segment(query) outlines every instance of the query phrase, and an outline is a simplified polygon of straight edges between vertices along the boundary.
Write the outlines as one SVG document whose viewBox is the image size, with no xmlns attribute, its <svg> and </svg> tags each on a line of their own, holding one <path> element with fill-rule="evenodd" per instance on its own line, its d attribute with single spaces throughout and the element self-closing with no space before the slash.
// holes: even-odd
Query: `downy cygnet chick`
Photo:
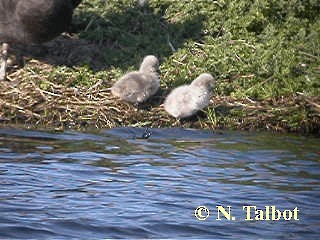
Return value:
<svg viewBox="0 0 320 240">
<path fill-rule="evenodd" d="M 210 99 L 211 95 L 211 91 L 214 84 L 214 79 L 211 74 L 205 73 L 198 77 L 189 85 L 184 85 L 176 88 L 169 94 L 165 100 L 164 105 L 164 109 L 171 115 L 176 118 L 180 119 L 185 118 L 191 116 L 200 110 L 208 106 Z"/>
<path fill-rule="evenodd" d="M 130 72 L 126 74 L 122 77 L 112 86 L 111 91 L 113 95 L 121 99 L 135 104 L 144 102 L 150 97 L 154 95 L 158 90 L 160 86 L 160 81 L 158 72 L 159 66 L 159 62 L 157 58 L 153 55 L 149 55 L 144 58 L 141 64 L 139 71 Z"/>
</svg>

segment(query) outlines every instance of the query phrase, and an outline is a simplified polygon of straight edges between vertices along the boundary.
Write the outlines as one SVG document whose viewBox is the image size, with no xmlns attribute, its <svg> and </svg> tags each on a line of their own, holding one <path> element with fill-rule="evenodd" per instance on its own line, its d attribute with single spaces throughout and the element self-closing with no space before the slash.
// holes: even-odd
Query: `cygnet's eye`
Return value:
<svg viewBox="0 0 320 240">
<path fill-rule="evenodd" d="M 153 66 L 157 68 L 159 68 L 159 62 L 157 61 L 153 63 Z"/>
<path fill-rule="evenodd" d="M 210 89 L 213 87 L 213 83 L 210 81 L 208 82 L 207 83 L 207 88 Z"/>
</svg>

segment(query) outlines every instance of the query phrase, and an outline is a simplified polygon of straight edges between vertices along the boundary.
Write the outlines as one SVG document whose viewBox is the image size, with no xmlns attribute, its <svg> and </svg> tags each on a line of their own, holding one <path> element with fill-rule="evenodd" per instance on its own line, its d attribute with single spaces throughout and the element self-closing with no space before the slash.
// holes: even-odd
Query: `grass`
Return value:
<svg viewBox="0 0 320 240">
<path fill-rule="evenodd" d="M 25 122 L 37 125 L 72 126 L 94 125 L 98 127 L 111 127 L 128 125 L 161 127 L 168 126 L 182 126 L 204 128 L 255 129 L 316 133 L 320 133 L 320 3 L 316 0 L 301 1 L 267 0 L 236 1 L 226 0 L 199 0 L 187 1 L 165 0 L 150 0 L 146 6 L 139 6 L 136 0 L 84 0 L 75 13 L 71 39 L 58 39 L 47 45 L 47 49 L 57 52 L 57 56 L 52 53 L 46 57 L 39 57 L 29 54 L 24 68 L 18 70 L 13 69 L 9 77 L 12 84 L 3 84 L 0 95 L 0 118 L 4 122 Z M 160 58 L 161 82 L 162 91 L 142 108 L 138 110 L 128 104 L 120 102 L 113 98 L 107 90 L 124 72 L 137 68 L 143 57 L 148 54 L 154 54 Z M 164 97 L 173 88 L 191 81 L 202 72 L 211 72 L 217 80 L 211 104 L 204 112 L 190 119 L 180 122 L 168 116 L 161 106 Z M 28 94 L 14 93 L 17 89 Z M 38 98 L 39 94 L 43 97 L 40 103 Z"/>
</svg>

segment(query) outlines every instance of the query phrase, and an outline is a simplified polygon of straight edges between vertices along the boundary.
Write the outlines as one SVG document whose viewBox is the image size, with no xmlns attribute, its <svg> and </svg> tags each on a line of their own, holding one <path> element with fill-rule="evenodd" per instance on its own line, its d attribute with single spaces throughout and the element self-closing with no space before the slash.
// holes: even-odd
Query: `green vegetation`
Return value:
<svg viewBox="0 0 320 240">
<path fill-rule="evenodd" d="M 115 80 L 125 72 L 136 68 L 146 54 L 153 54 L 159 57 L 161 64 L 161 81 L 162 91 L 153 102 L 138 110 L 127 104 L 116 101 L 105 103 L 105 109 L 99 109 L 85 117 L 79 115 L 79 106 L 75 107 L 78 113 L 65 120 L 62 124 L 69 124 L 70 118 L 77 125 L 84 122 L 93 123 L 100 127 L 108 127 L 126 125 L 174 126 L 179 125 L 206 128 L 268 129 L 282 131 L 320 132 L 320 2 L 316 0 L 276 0 L 239 0 L 190 0 L 186 1 L 170 0 L 151 0 L 144 6 L 139 6 L 136 0 L 84 0 L 75 13 L 73 31 L 90 46 L 87 58 L 77 58 L 76 66 L 71 60 L 73 67 L 41 65 L 41 61 L 36 64 L 29 62 L 19 74 L 13 73 L 11 78 L 16 79 L 32 80 L 41 90 L 56 92 L 51 88 L 55 83 L 71 88 L 77 87 L 89 90 L 93 86 L 99 89 L 109 88 Z M 217 82 L 211 104 L 205 112 L 191 119 L 178 123 L 166 114 L 159 105 L 170 89 L 185 83 L 189 83 L 202 72 L 211 72 L 216 78 Z M 18 120 L 16 112 L 11 108 L 10 113 L 14 118 L 2 113 L 2 118 Z M 24 117 L 24 121 L 29 120 L 34 123 L 46 123 L 45 120 L 32 121 L 33 117 Z M 49 122 L 59 124 L 56 116 L 54 121 Z M 110 100 L 111 95 L 102 95 Z M 104 116 L 102 121 L 100 114 L 102 110 Z"/>
</svg>

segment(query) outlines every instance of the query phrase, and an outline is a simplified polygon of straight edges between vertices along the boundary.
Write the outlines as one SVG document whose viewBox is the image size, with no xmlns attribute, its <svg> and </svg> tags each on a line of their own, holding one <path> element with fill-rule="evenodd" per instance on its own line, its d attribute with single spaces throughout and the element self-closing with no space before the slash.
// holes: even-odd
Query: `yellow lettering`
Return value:
<svg viewBox="0 0 320 240">
<path fill-rule="evenodd" d="M 256 210 L 255 211 L 255 215 L 256 213 L 255 220 L 264 220 L 264 215 L 263 217 L 264 213 L 263 215 L 263 210 L 258 210 L 260 209 Z"/>
<path fill-rule="evenodd" d="M 299 220 L 298 216 L 298 212 L 299 212 L 298 208 L 296 207 L 293 211 L 294 220 Z"/>
<path fill-rule="evenodd" d="M 265 216 L 265 220 L 270 220 L 270 207 L 269 206 L 265 206 L 266 211 Z"/>
<path fill-rule="evenodd" d="M 227 206 L 228 210 L 228 213 L 223 206 L 216 206 L 218 211 L 217 214 L 217 219 L 215 220 L 221 220 L 220 215 L 220 211 L 223 214 L 226 219 L 230 220 L 231 218 L 231 206 Z"/>
<path fill-rule="evenodd" d="M 271 206 L 272 214 L 272 220 L 276 221 L 280 220 L 281 216 L 281 212 L 280 210 L 276 210 L 276 207 L 275 206 Z"/>
<path fill-rule="evenodd" d="M 246 216 L 245 220 L 247 221 L 251 221 L 255 219 L 251 218 L 250 209 L 250 208 L 254 208 L 254 210 L 256 210 L 256 206 L 243 206 L 243 210 L 246 210 Z"/>
<path fill-rule="evenodd" d="M 284 220 L 288 221 L 291 220 L 292 216 L 292 214 L 291 210 L 286 210 L 283 212 L 283 216 Z M 287 216 L 288 213 L 289 216 Z"/>
</svg>

